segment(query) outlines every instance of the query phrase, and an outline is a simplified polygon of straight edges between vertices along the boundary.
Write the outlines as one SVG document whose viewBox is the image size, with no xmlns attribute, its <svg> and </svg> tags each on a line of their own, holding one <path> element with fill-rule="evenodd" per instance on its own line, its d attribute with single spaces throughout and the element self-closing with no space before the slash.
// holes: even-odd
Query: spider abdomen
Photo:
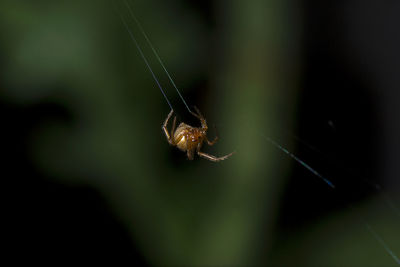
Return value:
<svg viewBox="0 0 400 267">
<path fill-rule="evenodd" d="M 188 125 L 184 123 L 181 123 L 176 130 L 174 134 L 174 140 L 176 145 L 180 150 L 184 151 L 191 150 L 195 149 L 200 142 L 202 142 L 203 137 L 203 133 L 197 128 Z"/>
</svg>

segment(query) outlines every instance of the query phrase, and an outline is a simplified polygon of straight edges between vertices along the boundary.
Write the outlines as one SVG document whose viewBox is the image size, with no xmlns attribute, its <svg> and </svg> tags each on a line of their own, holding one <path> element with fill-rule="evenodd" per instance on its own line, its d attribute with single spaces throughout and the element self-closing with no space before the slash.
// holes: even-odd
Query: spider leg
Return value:
<svg viewBox="0 0 400 267">
<path fill-rule="evenodd" d="M 200 111 L 199 110 L 196 106 L 193 106 L 196 111 L 196 113 L 195 113 L 191 111 L 190 112 L 191 114 L 200 120 L 202 120 L 204 118 Z"/>
<path fill-rule="evenodd" d="M 213 141 L 209 141 L 207 137 L 206 135 L 205 138 L 205 139 L 208 145 L 211 146 L 213 145 L 218 141 L 219 137 L 218 131 L 216 126 L 214 124 L 215 132 L 216 130 L 216 135 Z"/>
<path fill-rule="evenodd" d="M 201 113 L 199 109 L 195 106 L 194 107 L 194 108 L 196 111 L 199 117 L 203 118 L 204 117 Z"/>
<path fill-rule="evenodd" d="M 171 131 L 170 138 L 173 139 L 176 128 L 176 118 L 177 118 L 175 115 L 173 122 Z"/>
<path fill-rule="evenodd" d="M 215 157 L 217 156 L 212 155 L 199 151 L 196 153 L 201 157 L 214 162 L 218 162 L 226 159 L 233 155 L 236 152 L 233 152 L 224 156 L 220 157 Z"/>
<path fill-rule="evenodd" d="M 193 160 L 194 158 L 194 149 L 188 149 L 187 152 L 187 156 L 189 160 Z"/>
<path fill-rule="evenodd" d="M 191 111 L 190 112 L 191 114 L 200 120 L 201 120 L 201 117 L 197 114 Z"/>
<path fill-rule="evenodd" d="M 196 106 L 193 106 L 197 113 L 195 113 L 191 111 L 190 112 L 191 114 L 200 120 L 202 127 L 203 128 L 207 128 L 207 124 L 205 119 L 204 118 L 204 117 Z"/>
<path fill-rule="evenodd" d="M 169 120 L 171 117 L 173 113 L 173 110 L 171 110 L 163 124 L 162 127 L 163 130 L 168 142 L 172 145 L 174 145 L 173 141 L 172 140 L 171 136 L 168 131 L 167 128 L 167 127 Z"/>
</svg>

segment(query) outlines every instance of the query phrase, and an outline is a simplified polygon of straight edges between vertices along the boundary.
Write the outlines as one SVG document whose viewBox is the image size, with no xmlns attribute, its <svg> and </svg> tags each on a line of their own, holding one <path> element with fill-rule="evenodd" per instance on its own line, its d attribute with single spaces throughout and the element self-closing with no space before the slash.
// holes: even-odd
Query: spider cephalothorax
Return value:
<svg viewBox="0 0 400 267">
<path fill-rule="evenodd" d="M 199 156 L 212 161 L 217 162 L 226 159 L 231 156 L 234 152 L 227 155 L 221 157 L 217 157 L 200 151 L 201 148 L 204 141 L 206 141 L 208 145 L 212 146 L 217 142 L 218 138 L 217 135 L 213 141 L 209 141 L 207 138 L 207 133 L 208 127 L 206 121 L 197 108 L 195 106 L 196 113 L 190 112 L 201 121 L 201 127 L 193 127 L 182 122 L 179 125 L 175 130 L 176 124 L 176 115 L 174 118 L 172 127 L 171 132 L 168 132 L 167 127 L 169 120 L 173 114 L 173 110 L 171 110 L 162 126 L 165 135 L 169 143 L 183 151 L 186 151 L 188 159 L 193 160 L 195 151 Z"/>
</svg>

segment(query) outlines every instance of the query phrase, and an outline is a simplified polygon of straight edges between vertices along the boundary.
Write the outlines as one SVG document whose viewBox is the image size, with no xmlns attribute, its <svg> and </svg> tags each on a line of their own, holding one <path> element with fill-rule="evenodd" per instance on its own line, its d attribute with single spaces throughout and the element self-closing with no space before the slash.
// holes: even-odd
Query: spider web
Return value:
<svg viewBox="0 0 400 267">
<path fill-rule="evenodd" d="M 396 44 L 390 21 L 382 20 L 370 10 L 377 10 L 388 18 L 394 18 L 396 8 L 368 2 L 361 7 L 356 2 L 327 4 L 304 1 L 301 6 L 286 5 L 279 1 L 250 1 L 245 3 L 207 2 L 196 4 L 180 1 L 134 1 L 134 11 L 188 104 L 199 106 L 210 124 L 217 124 L 221 140 L 212 148 L 204 147 L 205 151 L 218 155 L 237 149 L 237 154 L 223 163 L 215 164 L 199 159 L 189 162 L 181 152 L 168 146 L 159 127 L 170 110 L 123 26 L 109 3 L 69 1 L 57 4 L 45 3 L 35 6 L 3 1 L 0 8 L 6 31 L 3 35 L 3 97 L 12 110 L 25 110 L 24 116 L 15 116 L 28 124 L 17 143 L 25 149 L 29 166 L 48 180 L 60 185 L 77 186 L 88 185 L 98 191 L 107 204 L 127 229 L 141 255 L 151 264 L 196 265 L 244 265 L 331 266 L 356 265 L 369 266 L 396 265 L 399 248 L 397 182 L 393 160 L 397 157 L 382 149 L 390 144 L 397 152 L 395 98 L 389 90 L 399 84 L 394 71 L 399 61 L 393 48 L 379 46 Z M 190 114 L 134 23 L 121 0 L 118 9 L 141 46 L 180 120 L 195 126 L 197 122 Z M 271 143 L 268 138 L 302 161 L 301 165 Z M 365 32 L 363 24 L 372 13 L 374 19 L 368 19 L 371 31 Z M 36 186 L 37 193 L 27 194 L 33 198 L 47 190 Z M 42 206 L 50 205 L 51 200 L 39 202 Z M 108 228 L 98 235 L 106 238 Z M 93 244 L 106 242 L 93 238 Z M 321 175 L 316 176 L 304 164 Z M 393 41 L 378 43 L 374 40 L 388 40 Z M 117 246 L 118 240 L 107 239 Z M 334 190 L 321 176 L 334 185 Z M 6 125 L 13 125 L 11 118 Z"/>
<path fill-rule="evenodd" d="M 336 165 L 342 165 L 340 166 L 329 166 L 341 171 L 332 175 L 339 177 L 337 183 L 340 183 L 340 192 L 333 195 L 336 195 L 327 199 L 321 195 L 319 199 L 325 199 L 328 204 L 320 205 L 321 209 L 319 212 L 326 212 L 330 208 L 331 212 L 336 209 L 347 207 L 353 208 L 354 203 L 362 201 L 371 197 L 371 194 L 375 193 L 381 189 L 380 185 L 375 182 L 370 180 L 374 175 L 371 175 L 372 170 L 363 170 L 365 173 L 360 173 L 359 169 L 362 169 L 363 164 L 356 164 L 357 167 L 350 168 L 344 164 L 345 160 L 338 164 L 336 159 Z M 322 83 L 326 80 L 334 73 L 341 75 L 340 79 L 341 84 L 329 85 L 334 88 L 338 87 L 342 84 L 346 84 L 345 89 L 354 88 L 354 90 L 359 99 L 366 87 L 361 85 L 356 84 L 348 77 L 345 76 L 349 74 L 345 71 L 342 72 L 334 68 L 341 63 L 333 61 L 328 58 L 323 63 L 330 66 L 330 73 L 326 71 L 319 74 L 314 74 L 320 79 L 312 79 L 308 81 L 306 76 L 304 83 L 304 87 L 319 88 L 316 86 Z M 309 165 L 302 160 L 268 137 L 262 136 L 267 140 L 294 159 L 314 175 L 320 178 L 333 189 L 335 189 L 335 185 L 328 179 L 323 176 Z M 381 244 L 386 251 L 393 259 L 396 263 L 400 263 L 399 259 L 393 251 L 377 232 L 372 228 L 370 224 L 362 219 L 364 218 L 360 213 L 360 224 L 365 226 L 366 230 L 374 237 L 377 242 Z M 319 117 L 320 121 L 325 122 L 331 132 L 331 136 L 326 137 L 329 142 L 335 143 L 337 147 L 343 146 L 346 142 L 343 140 L 337 140 L 338 138 L 331 140 L 336 137 L 332 133 L 332 132 L 337 134 L 338 129 L 336 127 L 334 122 L 330 119 L 325 119 L 333 116 L 330 114 L 328 115 L 323 113 L 325 117 L 321 116 Z M 292 219 L 289 221 L 295 221 L 296 225 L 292 225 L 286 222 L 289 226 L 289 228 L 294 228 L 299 227 L 299 220 L 301 223 L 302 218 L 307 218 L 301 208 L 301 204 L 298 203 L 303 201 L 295 201 L 298 207 L 289 212 L 288 217 Z M 361 132 L 358 136 L 364 136 L 367 143 L 369 136 L 364 133 L 367 133 L 373 134 L 373 129 L 368 129 L 369 124 L 367 120 L 364 121 L 360 120 L 360 115 L 354 114 L 361 126 L 357 125 Z M 398 216 L 399 215 L 397 206 L 386 193 L 379 192 L 384 200 L 384 202 L 390 209 L 393 212 Z M 317 152 L 318 156 L 323 156 L 327 158 L 324 153 L 316 149 L 316 148 L 297 137 L 297 139 L 304 143 L 309 148 Z M 315 60 L 312 56 L 318 56 L 319 51 L 313 51 L 310 57 L 311 71 L 318 72 L 318 70 L 312 70 L 315 63 L 311 61 Z M 367 106 L 369 103 L 361 103 L 361 110 L 371 112 L 371 107 Z M 302 190 L 297 190 L 301 187 L 297 184 L 296 187 L 297 191 L 302 195 L 306 192 L 313 191 L 303 187 Z M 299 196 L 293 191 L 290 195 L 295 199 L 303 198 L 305 197 Z M 335 118 L 340 116 L 341 112 L 331 107 L 331 110 L 334 110 Z M 321 111 L 329 110 L 331 112 L 327 107 L 320 106 L 315 109 Z M 310 98 L 311 99 L 317 99 L 318 92 L 314 92 Z M 305 201 L 309 206 L 316 205 L 315 201 Z M 317 102 L 327 104 L 326 102 L 335 104 L 338 102 L 330 100 L 325 102 L 321 101 Z M 364 149 L 360 146 L 359 148 L 354 149 L 361 152 Z M 309 130 L 316 127 L 308 125 L 307 129 Z M 374 160 L 373 160 L 366 166 L 371 167 Z M 316 118 L 311 113 L 308 118 Z M 354 164 L 355 160 L 347 160 Z M 346 148 L 351 147 L 351 144 L 347 144 Z M 357 160 L 361 160 L 363 158 L 358 156 Z M 303 180 L 297 183 L 304 184 Z M 347 102 L 354 103 L 351 99 Z M 340 155 L 335 150 L 337 157 Z M 369 118 L 368 114 L 363 118 Z M 313 188 L 315 192 L 319 189 Z M 281 223 L 278 225 L 285 225 L 285 223 Z M 321 130 L 319 130 L 319 135 L 321 135 Z M 313 139 L 318 140 L 315 136 Z M 327 77 L 323 77 L 325 73 Z M 350 114 L 348 110 L 346 114 Z M 341 121 L 347 122 L 345 119 Z M 335 173 L 330 171 L 327 173 Z M 281 217 L 285 218 L 285 214 Z M 295 211 L 300 210 L 300 213 Z M 329 91 L 330 87 L 326 89 Z M 355 128 L 350 126 L 349 128 Z M 345 153 L 343 150 L 341 153 Z M 367 153 L 363 155 L 368 155 Z"/>
</svg>

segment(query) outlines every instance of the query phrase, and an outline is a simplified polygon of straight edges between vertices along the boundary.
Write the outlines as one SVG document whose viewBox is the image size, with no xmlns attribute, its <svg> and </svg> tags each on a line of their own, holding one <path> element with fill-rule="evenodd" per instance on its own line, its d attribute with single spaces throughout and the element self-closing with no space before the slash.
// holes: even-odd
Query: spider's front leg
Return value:
<svg viewBox="0 0 400 267">
<path fill-rule="evenodd" d="M 174 118 L 172 132 L 171 130 L 171 134 L 168 132 L 167 127 L 169 120 L 171 117 L 173 113 L 173 110 L 171 110 L 167 117 L 162 126 L 162 129 L 166 137 L 169 144 L 174 145 L 173 138 L 173 136 L 175 129 L 174 130 L 176 123 L 176 117 Z"/>
<path fill-rule="evenodd" d="M 208 140 L 207 136 L 205 136 L 205 139 L 208 145 L 211 146 L 213 145 L 218 141 L 219 137 L 218 131 L 216 126 L 214 124 L 214 130 L 215 128 L 216 135 L 213 141 Z"/>
<path fill-rule="evenodd" d="M 231 152 L 231 153 L 221 157 L 217 157 L 213 155 L 208 154 L 200 151 L 201 147 L 201 145 L 200 143 L 197 147 L 197 154 L 201 157 L 214 162 L 218 162 L 226 159 L 233 155 L 236 152 Z M 207 139 L 205 140 L 208 142 L 210 142 Z"/>
<path fill-rule="evenodd" d="M 201 157 L 214 162 L 218 162 L 226 159 L 233 155 L 236 152 L 233 152 L 224 156 L 220 157 L 215 157 L 217 156 L 212 155 L 199 151 L 196 153 Z"/>
</svg>

